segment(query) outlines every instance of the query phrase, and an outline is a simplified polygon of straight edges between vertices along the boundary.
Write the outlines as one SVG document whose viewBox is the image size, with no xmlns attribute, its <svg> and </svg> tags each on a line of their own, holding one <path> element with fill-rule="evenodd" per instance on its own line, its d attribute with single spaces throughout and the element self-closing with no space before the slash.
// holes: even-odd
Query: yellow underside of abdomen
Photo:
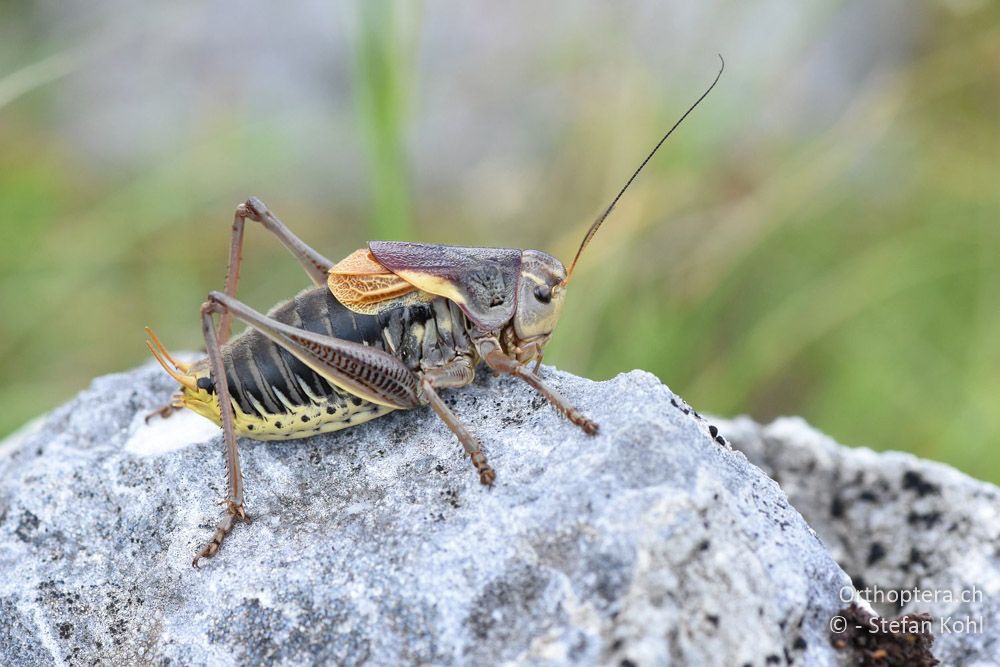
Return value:
<svg viewBox="0 0 1000 667">
<path fill-rule="evenodd" d="M 260 416 L 244 412 L 234 402 L 235 431 L 237 436 L 260 440 L 278 440 L 303 438 L 322 433 L 336 431 L 358 425 L 391 412 L 393 408 L 356 399 L 339 402 L 319 401 L 300 406 L 287 406 L 288 411 Z M 213 395 L 211 402 L 184 401 L 184 406 L 222 426 L 217 397 Z"/>
</svg>

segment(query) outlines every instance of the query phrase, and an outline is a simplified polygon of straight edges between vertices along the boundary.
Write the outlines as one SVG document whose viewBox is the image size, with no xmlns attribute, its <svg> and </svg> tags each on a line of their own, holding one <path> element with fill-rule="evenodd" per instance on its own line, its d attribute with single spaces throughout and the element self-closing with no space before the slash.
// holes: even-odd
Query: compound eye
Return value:
<svg viewBox="0 0 1000 667">
<path fill-rule="evenodd" d="M 534 288 L 534 296 L 539 302 L 547 304 L 551 301 L 552 292 L 550 287 L 543 285 L 539 285 Z"/>
</svg>

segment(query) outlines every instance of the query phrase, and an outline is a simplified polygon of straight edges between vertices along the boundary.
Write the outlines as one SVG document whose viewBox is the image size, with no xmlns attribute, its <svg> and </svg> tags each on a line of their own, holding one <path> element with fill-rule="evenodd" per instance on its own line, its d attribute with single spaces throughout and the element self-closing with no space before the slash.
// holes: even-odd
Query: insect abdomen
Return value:
<svg viewBox="0 0 1000 667">
<path fill-rule="evenodd" d="M 234 406 L 236 431 L 243 436 L 265 440 L 303 437 L 353 426 L 390 412 L 392 408 L 373 403 L 351 394 L 330 383 L 290 353 L 256 330 L 249 329 L 224 346 L 222 351 L 227 380 Z M 338 302 L 326 288 L 308 289 L 267 313 L 278 321 L 314 332 L 382 349 L 398 357 L 413 370 L 420 368 L 422 362 L 436 364 L 470 348 L 461 314 L 456 306 L 444 299 L 393 308 L 375 315 L 354 313 Z M 212 419 L 219 421 L 216 405 Z"/>
<path fill-rule="evenodd" d="M 227 381 L 234 406 L 235 428 L 240 435 L 262 440 L 296 438 L 349 427 L 387 413 L 391 409 L 359 398 L 331 384 L 301 361 L 256 330 L 249 329 L 223 347 L 222 353 Z M 311 289 L 271 310 L 267 315 L 282 322 L 311 331 L 361 342 L 376 333 L 369 323 L 339 320 L 336 312 L 331 313 L 322 289 Z"/>
</svg>

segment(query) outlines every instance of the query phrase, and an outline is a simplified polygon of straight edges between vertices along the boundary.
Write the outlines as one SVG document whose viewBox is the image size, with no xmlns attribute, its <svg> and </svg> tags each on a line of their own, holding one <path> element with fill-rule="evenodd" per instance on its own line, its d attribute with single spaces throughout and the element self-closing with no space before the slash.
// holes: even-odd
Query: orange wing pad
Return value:
<svg viewBox="0 0 1000 667">
<path fill-rule="evenodd" d="M 393 273 L 379 263 L 374 257 L 368 248 L 362 248 L 355 251 L 332 267 L 328 272 L 332 275 L 345 276 L 392 274 Z"/>
<path fill-rule="evenodd" d="M 376 314 L 386 308 L 387 303 L 408 295 L 413 295 L 405 301 L 425 301 L 429 298 L 421 298 L 417 287 L 407 282 L 378 263 L 366 247 L 356 251 L 331 268 L 328 277 L 328 286 L 335 298 L 351 310 L 365 314 Z"/>
</svg>

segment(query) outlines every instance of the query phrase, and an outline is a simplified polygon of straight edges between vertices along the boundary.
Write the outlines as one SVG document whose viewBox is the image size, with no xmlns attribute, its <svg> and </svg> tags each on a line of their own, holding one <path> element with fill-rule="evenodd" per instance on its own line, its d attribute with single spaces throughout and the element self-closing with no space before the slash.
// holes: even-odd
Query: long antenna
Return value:
<svg viewBox="0 0 1000 667">
<path fill-rule="evenodd" d="M 584 250 L 596 234 L 601 225 L 609 216 L 619 200 L 638 175 L 662 145 L 693 110 L 699 105 L 715 86 L 724 71 L 725 61 L 719 53 L 720 68 L 713 82 L 674 124 L 659 141 L 629 178 L 610 204 L 600 215 L 591 226 L 585 236 L 569 268 L 566 279 L 562 282 L 562 286 L 568 284 L 578 260 Z"/>
</svg>

